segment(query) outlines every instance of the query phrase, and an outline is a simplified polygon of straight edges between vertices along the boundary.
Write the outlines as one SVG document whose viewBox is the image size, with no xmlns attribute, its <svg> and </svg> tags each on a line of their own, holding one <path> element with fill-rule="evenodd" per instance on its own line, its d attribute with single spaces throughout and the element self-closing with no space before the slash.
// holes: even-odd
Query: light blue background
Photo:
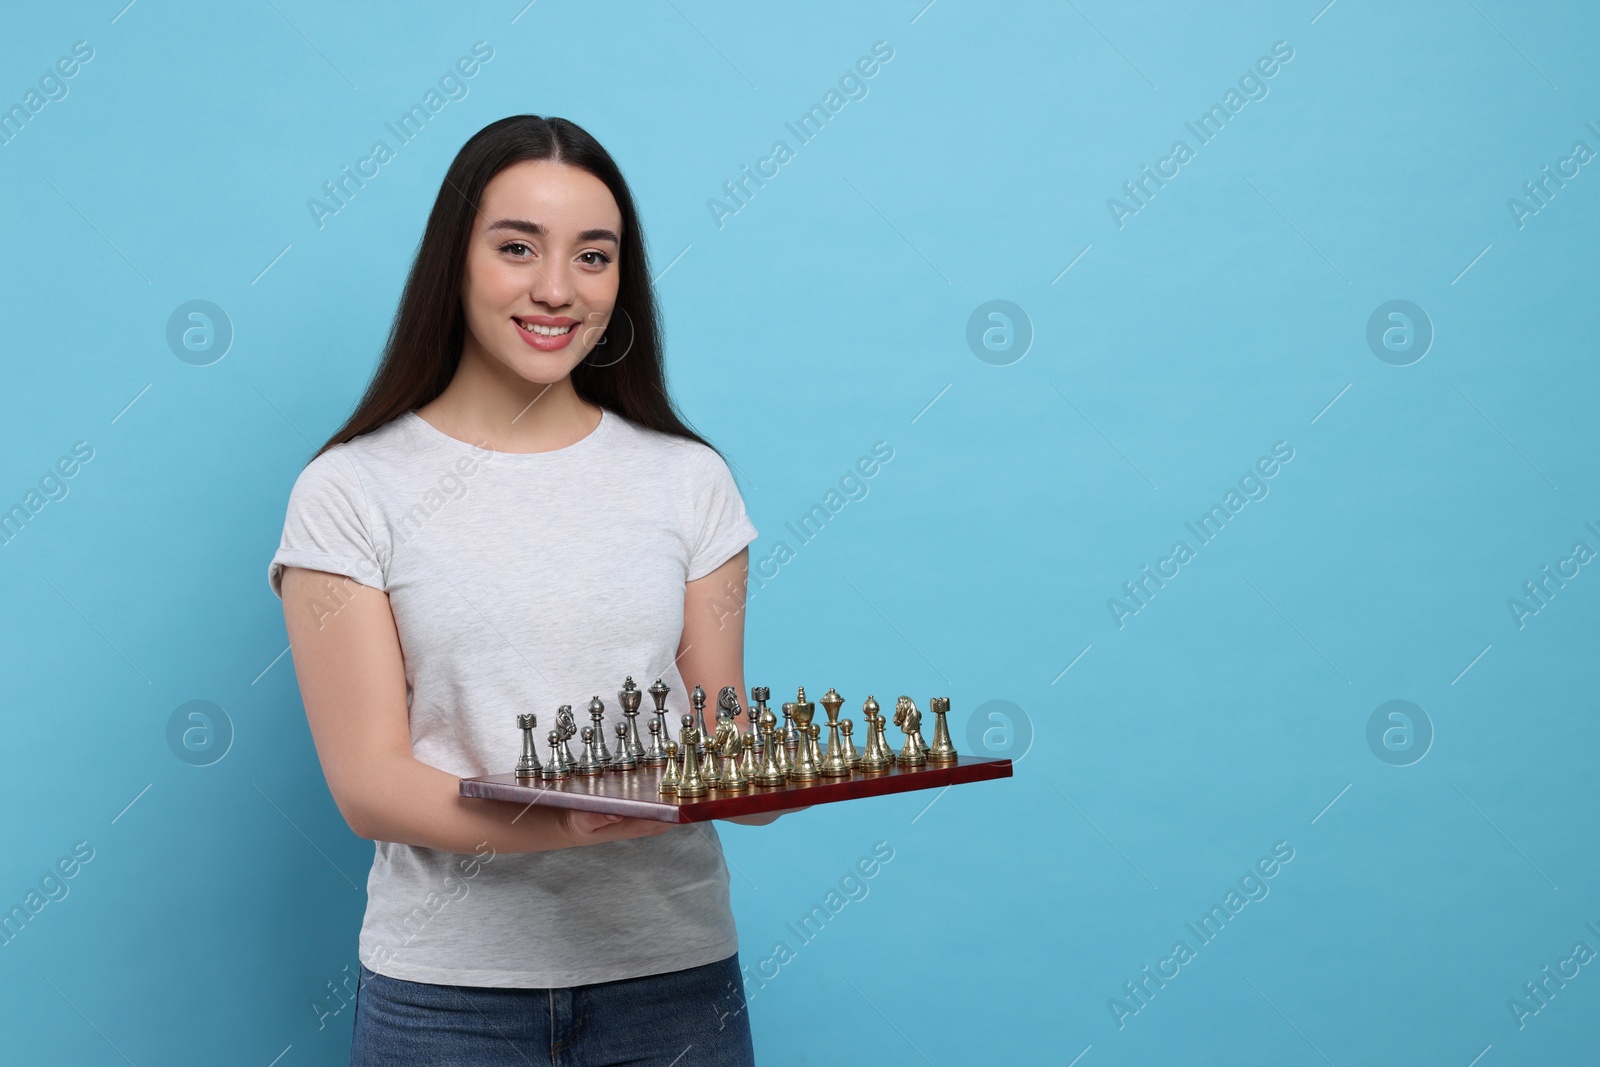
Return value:
<svg viewBox="0 0 1600 1067">
<path fill-rule="evenodd" d="M 1600 124 L 1592 6 L 1500 0 L 1191 4 L 812 3 L 781 12 L 734 3 L 387 5 L 110 3 L 11 12 L 0 45 L 0 105 L 10 107 L 79 39 L 95 56 L 0 154 L 6 349 L 0 504 L 9 509 L 79 439 L 96 455 L 0 553 L 6 760 L 0 906 L 15 904 L 80 839 L 96 856 L 0 953 L 6 1058 L 78 1064 L 343 1064 L 352 1010 L 319 1021 L 312 1005 L 351 968 L 372 846 L 347 830 L 322 780 L 266 574 L 295 474 L 350 410 L 371 372 L 441 174 L 470 134 L 507 113 L 561 114 L 587 127 L 616 155 L 640 202 L 665 317 L 672 388 L 690 419 L 732 458 L 766 557 L 785 539 L 796 555 L 750 597 L 748 683 L 788 691 L 951 697 L 958 745 L 984 701 L 1014 701 L 1035 737 L 1009 781 L 816 809 L 763 828 L 723 825 L 745 962 L 752 966 L 881 839 L 895 858 L 749 1001 L 763 1064 L 1519 1064 L 1579 1062 L 1600 1040 L 1600 965 L 1586 966 L 1520 1030 L 1506 1002 L 1600 927 L 1594 760 L 1600 576 L 1590 563 L 1519 629 L 1506 602 L 1580 540 L 1600 550 L 1594 407 L 1599 173 L 1591 163 L 1520 229 L 1506 203 Z M 480 39 L 495 58 L 322 229 L 305 206 Z M 1121 629 L 1106 606 L 1279 440 L 1295 458 Z M 1120 1029 L 1107 1002 L 1171 948 L 1278 841 L 1295 850 L 1269 887 Z M 164 733 L 175 707 L 199 698 L 223 707 L 236 733 L 224 758 L 201 768 L 177 760 Z M 1367 317 L 1393 298 L 1420 304 L 1437 332 L 1425 359 L 1398 368 L 1367 348 Z M 192 298 L 219 303 L 236 332 L 224 359 L 194 367 L 167 349 L 167 317 Z M 979 360 L 964 338 L 974 308 L 996 298 L 1020 304 L 1035 331 L 1030 351 L 1006 367 Z M 1424 708 L 1437 736 L 1420 762 L 1393 767 L 1367 747 L 1368 716 L 1393 698 Z M 880 39 L 895 57 L 804 147 L 784 130 Z M 785 532 L 878 440 L 895 456 L 809 545 Z M 1184 130 L 1280 40 L 1295 54 L 1209 145 Z M 1196 156 L 1120 229 L 1105 203 L 1181 137 Z M 796 157 L 719 229 L 706 202 L 782 137 Z"/>
</svg>

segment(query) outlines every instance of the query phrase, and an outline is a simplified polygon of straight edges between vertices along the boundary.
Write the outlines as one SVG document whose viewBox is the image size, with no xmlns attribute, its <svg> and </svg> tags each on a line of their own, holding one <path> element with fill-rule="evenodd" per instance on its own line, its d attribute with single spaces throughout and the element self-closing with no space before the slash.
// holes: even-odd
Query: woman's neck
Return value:
<svg viewBox="0 0 1600 1067">
<path fill-rule="evenodd" d="M 440 396 L 416 409 L 421 418 L 446 434 L 499 452 L 526 453 L 550 451 L 570 446 L 597 429 L 602 410 L 578 397 L 569 375 L 549 384 L 497 377 L 481 361 L 464 353 L 455 375 Z"/>
</svg>

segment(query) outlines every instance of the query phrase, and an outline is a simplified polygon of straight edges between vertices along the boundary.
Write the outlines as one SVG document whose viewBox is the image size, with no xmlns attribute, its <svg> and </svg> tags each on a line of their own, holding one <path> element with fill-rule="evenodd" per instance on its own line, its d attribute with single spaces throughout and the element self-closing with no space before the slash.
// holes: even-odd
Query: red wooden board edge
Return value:
<svg viewBox="0 0 1600 1067">
<path fill-rule="evenodd" d="M 849 778 L 826 779 L 776 788 L 751 787 L 737 792 L 708 791 L 706 795 L 686 801 L 657 793 L 660 770 L 642 767 L 632 772 L 607 772 L 599 776 L 571 778 L 550 783 L 519 779 L 509 773 L 460 779 L 459 795 L 464 796 L 633 816 L 680 824 L 981 781 L 1013 776 L 1011 759 L 960 756 L 955 764 L 893 769 L 869 775 L 856 772 Z"/>
</svg>

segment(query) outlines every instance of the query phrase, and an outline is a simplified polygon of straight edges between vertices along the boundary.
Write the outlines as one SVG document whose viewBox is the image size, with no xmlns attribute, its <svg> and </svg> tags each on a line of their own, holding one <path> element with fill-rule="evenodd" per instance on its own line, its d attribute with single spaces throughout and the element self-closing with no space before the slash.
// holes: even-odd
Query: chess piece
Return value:
<svg viewBox="0 0 1600 1067">
<path fill-rule="evenodd" d="M 897 701 L 893 722 L 904 732 L 905 740 L 901 750 L 895 757 L 897 765 L 909 767 L 925 765 L 928 761 L 927 754 L 927 745 L 920 733 L 921 714 L 909 696 L 902 695 Z"/>
<path fill-rule="evenodd" d="M 704 776 L 710 788 L 723 788 L 730 765 L 718 759 L 722 754 L 730 751 L 736 756 L 741 749 L 740 734 L 733 716 L 723 713 L 724 709 L 719 708 L 718 723 L 714 734 L 707 746 L 707 755 L 710 772 Z M 726 788 L 736 789 L 743 788 L 745 783 L 732 784 L 731 779 Z"/>
<path fill-rule="evenodd" d="M 694 716 L 686 713 L 682 717 L 679 737 L 683 752 L 683 769 L 677 787 L 677 795 L 681 798 L 692 798 L 705 795 L 709 789 L 699 767 L 698 750 L 701 740 Z M 697 685 L 702 707 L 705 694 Z"/>
<path fill-rule="evenodd" d="M 658 783 L 658 791 L 664 795 L 675 795 L 680 777 L 678 769 L 677 746 L 675 742 L 668 741 L 665 746 L 666 752 L 666 760 L 663 771 Z M 658 722 L 650 722 L 650 729 L 653 734 L 659 734 Z"/>
<path fill-rule="evenodd" d="M 706 693 L 700 685 L 696 684 L 691 694 L 691 701 L 693 709 L 693 719 L 699 740 L 697 747 L 699 753 L 704 754 L 710 734 L 704 718 L 704 708 L 706 700 Z"/>
<path fill-rule="evenodd" d="M 880 706 L 870 694 L 863 706 L 863 712 L 867 726 L 867 742 L 858 768 L 864 772 L 875 773 L 889 770 L 894 764 L 893 752 L 889 749 L 884 733 L 885 721 L 880 711 Z"/>
<path fill-rule="evenodd" d="M 636 763 L 641 761 L 646 753 L 639 736 L 637 720 L 643 693 L 636 686 L 631 676 L 627 676 L 624 687 L 617 694 L 624 718 L 625 728 L 624 742 L 619 744 L 619 748 L 625 748 L 632 761 Z"/>
<path fill-rule="evenodd" d="M 796 739 L 797 748 L 793 766 L 789 775 L 791 781 L 814 781 L 822 775 L 813 751 L 814 738 L 811 732 L 815 705 L 804 700 L 803 686 L 799 692 L 797 701 L 792 704 L 798 735 Z"/>
<path fill-rule="evenodd" d="M 751 731 L 743 733 L 741 751 L 738 762 L 738 771 L 747 783 L 753 783 L 760 770 L 760 762 L 756 754 L 756 738 L 753 726 Z"/>
<path fill-rule="evenodd" d="M 784 702 L 782 706 L 782 713 L 784 720 L 782 730 L 785 753 L 783 759 L 786 771 L 791 770 L 798 750 L 798 734 L 795 728 L 794 712 L 796 705 L 792 702 Z"/>
<path fill-rule="evenodd" d="M 563 769 L 570 773 L 577 764 L 569 745 L 570 739 L 577 735 L 577 729 L 571 705 L 560 705 L 556 713 L 559 748 L 559 760 Z"/>
<path fill-rule="evenodd" d="M 648 731 L 650 739 L 640 763 L 645 766 L 663 767 L 667 764 L 668 758 L 667 747 L 663 737 L 662 723 L 653 719 L 648 724 Z"/>
<path fill-rule="evenodd" d="M 605 710 L 605 705 L 596 694 L 592 699 L 588 709 L 590 716 L 593 721 L 597 744 L 597 749 L 602 766 L 609 764 L 612 758 L 605 741 L 605 730 L 603 722 Z"/>
<path fill-rule="evenodd" d="M 738 765 L 739 756 L 744 752 L 744 741 L 751 739 L 743 735 L 734 727 L 731 719 L 725 720 L 728 730 L 717 752 L 722 762 L 716 787 L 724 791 L 738 791 L 749 787 L 749 781 Z M 718 734 L 722 735 L 722 730 L 719 726 Z"/>
<path fill-rule="evenodd" d="M 583 726 L 581 734 L 583 752 L 574 769 L 574 773 L 581 776 L 601 775 L 606 767 L 601 758 L 601 752 L 598 742 L 600 731 L 597 726 Z"/>
<path fill-rule="evenodd" d="M 515 769 L 515 777 L 520 778 L 536 778 L 542 768 L 537 755 L 533 731 L 537 723 L 536 715 L 529 713 L 518 713 L 517 724 L 522 733 L 522 746 L 521 757 Z"/>
<path fill-rule="evenodd" d="M 657 678 L 648 689 L 655 705 L 653 713 L 655 718 L 650 727 L 652 735 L 659 735 L 651 741 L 652 749 L 646 752 L 644 761 L 646 765 L 661 766 L 665 764 L 667 756 L 666 744 L 672 740 L 666 717 L 665 701 L 671 687 L 665 686 L 661 679 Z"/>
<path fill-rule="evenodd" d="M 761 712 L 758 724 L 764 739 L 759 769 L 752 779 L 756 785 L 766 787 L 782 787 L 788 778 L 781 759 L 785 747 L 777 737 L 776 715 L 765 706 L 764 695 L 760 702 Z"/>
<path fill-rule="evenodd" d="M 843 700 L 831 686 L 821 699 L 828 718 L 829 738 L 827 752 L 819 759 L 819 771 L 823 777 L 848 777 L 852 768 L 843 756 L 839 726 L 838 713 Z"/>
<path fill-rule="evenodd" d="M 560 748 L 561 738 L 558 730 L 550 730 L 547 735 L 548 742 L 550 747 L 550 757 L 540 771 L 540 779 L 549 781 L 569 778 L 571 774 L 562 762 Z"/>
<path fill-rule="evenodd" d="M 861 757 L 855 749 L 852 737 L 853 729 L 853 721 L 849 719 L 840 720 L 839 727 L 842 734 L 842 754 L 845 762 L 851 771 L 859 769 L 861 762 Z"/>
<path fill-rule="evenodd" d="M 947 717 L 950 702 L 948 697 L 931 697 L 930 702 L 930 709 L 936 716 L 934 739 L 926 754 L 929 762 L 935 764 L 949 764 L 957 762 L 959 757 L 953 745 L 948 728 Z"/>
<path fill-rule="evenodd" d="M 636 769 L 637 763 L 634 756 L 627 747 L 628 726 L 619 722 L 615 727 L 617 739 L 617 751 L 607 768 L 616 771 L 632 771 Z"/>
<path fill-rule="evenodd" d="M 719 692 L 717 707 L 717 718 L 720 720 L 724 718 L 730 718 L 736 721 L 742 713 L 737 691 L 733 686 L 725 686 Z"/>
</svg>

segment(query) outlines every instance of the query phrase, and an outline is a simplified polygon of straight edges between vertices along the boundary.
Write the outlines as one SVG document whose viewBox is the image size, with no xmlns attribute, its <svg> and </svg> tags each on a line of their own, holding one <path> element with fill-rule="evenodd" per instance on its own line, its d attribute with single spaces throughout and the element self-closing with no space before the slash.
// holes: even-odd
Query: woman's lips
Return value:
<svg viewBox="0 0 1600 1067">
<path fill-rule="evenodd" d="M 555 351 L 567 346 L 576 332 L 576 320 L 538 316 L 533 316 L 523 319 L 513 318 L 513 323 L 519 335 L 530 346 L 541 351 Z M 524 324 L 543 326 L 565 326 L 565 332 L 553 335 L 535 332 L 525 328 Z"/>
</svg>

